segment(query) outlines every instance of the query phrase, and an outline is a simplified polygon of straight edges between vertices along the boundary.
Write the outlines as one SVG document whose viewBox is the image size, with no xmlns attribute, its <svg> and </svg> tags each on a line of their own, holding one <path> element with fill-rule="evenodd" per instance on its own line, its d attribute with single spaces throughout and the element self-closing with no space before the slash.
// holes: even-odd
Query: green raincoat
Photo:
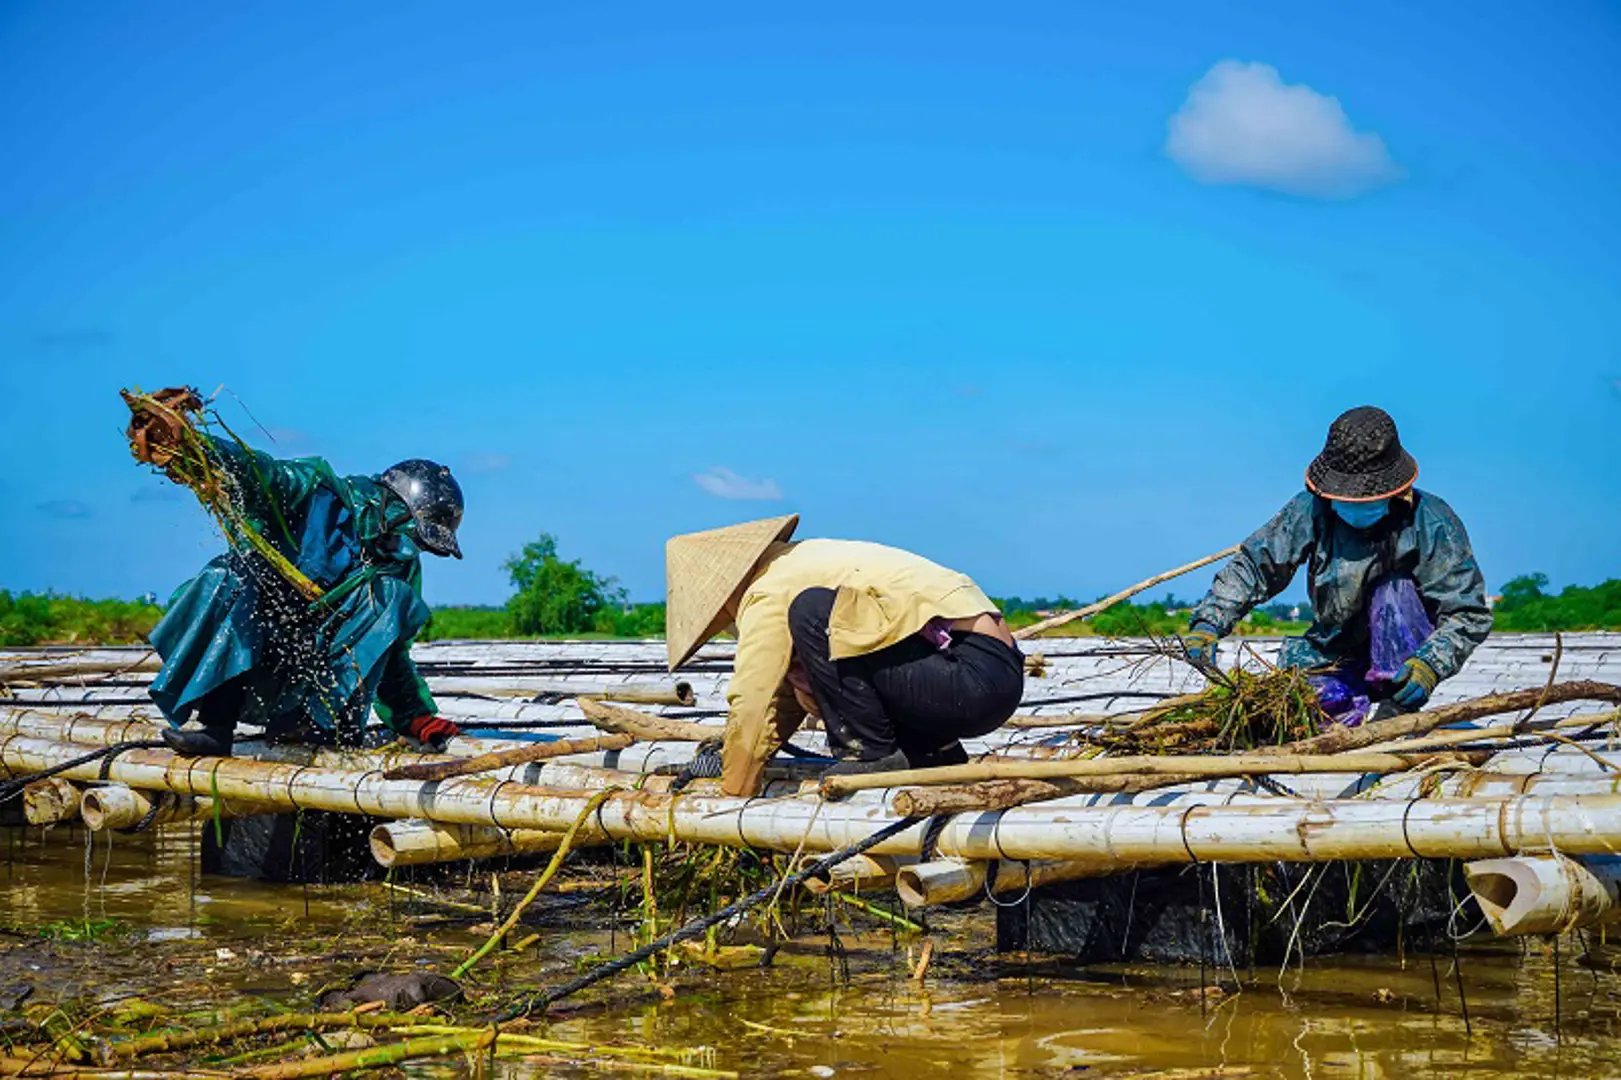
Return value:
<svg viewBox="0 0 1621 1080">
<path fill-rule="evenodd" d="M 359 732 L 371 707 L 392 730 L 403 731 L 412 720 L 438 711 L 408 652 L 430 614 L 420 594 L 420 552 L 408 532 L 409 518 L 397 496 L 370 477 L 341 477 L 322 459 L 279 460 L 226 439 L 213 439 L 220 463 L 233 482 L 243 516 L 283 555 L 325 591 L 314 603 L 300 594 L 260 555 L 244 548 L 217 557 L 175 593 L 150 639 L 164 661 L 149 693 L 176 726 L 189 719 L 203 697 L 233 679 L 246 678 L 247 704 L 240 719 L 297 730 L 311 723 L 323 729 Z"/>
</svg>

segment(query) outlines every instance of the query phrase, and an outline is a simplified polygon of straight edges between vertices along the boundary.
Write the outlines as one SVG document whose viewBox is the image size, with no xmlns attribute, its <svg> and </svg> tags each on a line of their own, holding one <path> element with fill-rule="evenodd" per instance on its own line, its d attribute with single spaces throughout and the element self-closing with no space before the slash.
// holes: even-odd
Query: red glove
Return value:
<svg viewBox="0 0 1621 1080">
<path fill-rule="evenodd" d="M 461 734 L 460 728 L 452 722 L 437 716 L 428 715 L 416 718 L 410 722 L 407 729 L 410 736 L 422 743 L 432 746 L 436 750 L 442 750 L 449 739 Z"/>
</svg>

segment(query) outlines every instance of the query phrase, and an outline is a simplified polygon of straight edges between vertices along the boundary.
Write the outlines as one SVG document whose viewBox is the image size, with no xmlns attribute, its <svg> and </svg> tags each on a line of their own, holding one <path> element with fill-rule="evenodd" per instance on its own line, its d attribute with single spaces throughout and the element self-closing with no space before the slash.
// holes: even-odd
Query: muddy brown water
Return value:
<svg viewBox="0 0 1621 1080">
<path fill-rule="evenodd" d="M 1557 969 L 1551 942 L 1470 944 L 1458 956 L 1469 1017 L 1466 1027 L 1451 957 L 1318 958 L 1290 971 L 1224 972 L 1221 991 L 1200 992 L 1198 968 L 1138 966 L 1078 969 L 1052 958 L 995 955 L 991 912 L 977 909 L 935 919 L 935 959 L 921 987 L 908 976 L 919 947 L 858 920 L 841 931 L 849 978 L 829 959 L 826 934 L 807 929 L 769 969 L 719 972 L 678 968 L 662 992 L 633 972 L 545 1028 L 549 1038 L 714 1049 L 706 1062 L 748 1076 L 1008 1077 L 1019 1076 L 1304 1077 L 1621 1077 L 1619 952 L 1593 937 L 1563 939 Z M 286 887 L 196 874 L 196 833 L 180 829 L 108 841 L 61 829 L 0 831 L 0 1010 L 24 987 L 33 1001 L 108 1008 L 135 997 L 178 1011 L 256 1006 L 266 999 L 302 1011 L 321 987 L 366 970 L 450 969 L 489 933 L 477 914 L 390 893 L 380 885 Z M 560 898 L 538 915 L 539 942 L 520 953 L 505 953 L 478 978 L 485 988 L 552 985 L 573 975 L 581 958 L 626 947 L 626 936 L 599 930 L 611 912 L 584 898 Z M 505 1078 L 593 1074 L 590 1067 L 502 1060 L 492 1070 Z M 460 1057 L 406 1066 L 413 1075 L 442 1077 L 486 1070 Z M 416 891 L 454 903 L 488 906 L 491 894 L 440 884 Z M 108 923 L 118 927 L 91 941 L 61 940 Z"/>
</svg>

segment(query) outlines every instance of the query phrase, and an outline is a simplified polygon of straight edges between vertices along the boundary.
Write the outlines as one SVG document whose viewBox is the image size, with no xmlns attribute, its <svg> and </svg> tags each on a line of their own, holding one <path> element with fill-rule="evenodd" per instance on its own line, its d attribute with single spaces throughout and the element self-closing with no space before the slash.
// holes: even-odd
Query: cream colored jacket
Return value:
<svg viewBox="0 0 1621 1080">
<path fill-rule="evenodd" d="M 822 587 L 837 590 L 829 628 L 830 651 L 834 660 L 865 655 L 895 644 L 920 631 L 932 618 L 963 619 L 998 610 L 970 578 L 906 551 L 870 542 L 815 539 L 774 545 L 740 600 L 736 624 L 738 642 L 735 669 L 728 691 L 729 712 L 723 747 L 723 788 L 730 795 L 752 795 L 760 791 L 765 764 L 802 723 L 805 715 L 785 678 L 794 655 L 788 620 L 789 605 L 805 588 Z"/>
</svg>

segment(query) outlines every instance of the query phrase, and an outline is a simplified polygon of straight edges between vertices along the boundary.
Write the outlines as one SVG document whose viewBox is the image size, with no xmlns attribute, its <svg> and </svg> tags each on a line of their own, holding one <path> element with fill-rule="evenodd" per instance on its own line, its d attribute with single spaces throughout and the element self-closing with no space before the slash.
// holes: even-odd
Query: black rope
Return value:
<svg viewBox="0 0 1621 1080">
<path fill-rule="evenodd" d="M 495 1017 L 493 1023 L 503 1023 L 538 1010 L 543 1011 L 552 1004 L 605 979 L 610 978 L 679 943 L 702 935 L 709 929 L 751 909 L 779 894 L 848 860 L 917 824 L 922 818 L 908 817 L 892 823 L 853 845 L 827 855 L 783 880 L 770 884 L 722 909 L 705 916 L 562 985 L 532 996 Z"/>
<path fill-rule="evenodd" d="M 31 774 L 13 777 L 0 784 L 0 802 L 4 802 L 19 795 L 27 785 L 67 772 L 85 765 L 106 759 L 101 770 L 101 778 L 105 779 L 113 758 L 126 751 L 140 749 L 166 749 L 166 744 L 160 740 L 137 740 L 118 743 L 103 747 L 60 764 Z"/>
<path fill-rule="evenodd" d="M 151 792 L 150 804 L 148 810 L 141 819 L 129 826 L 115 830 L 122 834 L 138 834 L 149 830 L 156 821 L 161 809 L 169 802 L 170 793 Z"/>
</svg>

